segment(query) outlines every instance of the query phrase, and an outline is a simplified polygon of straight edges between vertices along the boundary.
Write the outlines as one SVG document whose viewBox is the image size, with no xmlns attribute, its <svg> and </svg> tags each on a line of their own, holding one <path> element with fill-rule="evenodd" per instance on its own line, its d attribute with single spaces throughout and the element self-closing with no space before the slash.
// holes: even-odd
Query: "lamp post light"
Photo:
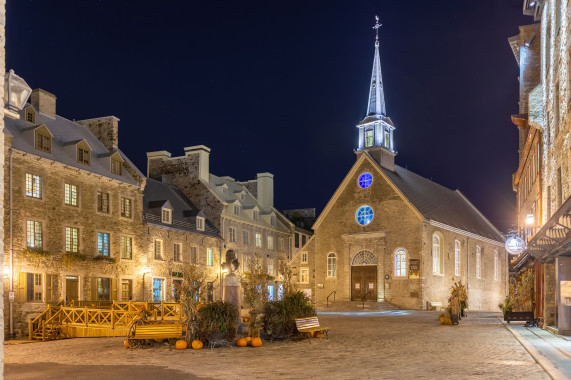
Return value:
<svg viewBox="0 0 571 380">
<path fill-rule="evenodd" d="M 31 93 L 31 89 L 24 80 L 24 79 L 15 74 L 13 70 L 11 70 L 5 74 L 4 95 L 4 101 L 6 110 L 8 115 L 18 117 L 17 111 L 20 111 L 26 103 Z"/>
<path fill-rule="evenodd" d="M 142 268 L 143 277 L 142 290 L 142 301 L 145 301 L 145 277 L 146 275 L 151 273 L 151 269 L 149 266 L 145 266 L 143 267 Z"/>
</svg>

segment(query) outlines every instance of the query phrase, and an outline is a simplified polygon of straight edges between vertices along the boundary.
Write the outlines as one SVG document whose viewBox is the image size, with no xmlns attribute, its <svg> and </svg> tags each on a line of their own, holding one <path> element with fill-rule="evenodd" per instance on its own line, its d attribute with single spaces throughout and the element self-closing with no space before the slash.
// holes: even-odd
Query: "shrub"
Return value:
<svg viewBox="0 0 571 380">
<path fill-rule="evenodd" d="M 225 333 L 225 336 L 228 341 L 232 341 L 234 339 L 236 332 L 235 321 L 238 316 L 238 311 L 233 304 L 218 301 L 206 305 L 199 310 L 198 311 L 198 334 L 201 341 L 211 340 L 211 335 L 215 333 Z"/>
<path fill-rule="evenodd" d="M 283 326 L 283 334 L 288 335 L 293 334 L 296 330 L 295 319 L 315 316 L 316 312 L 314 307 L 309 299 L 300 291 L 295 291 L 288 295 L 279 301 L 273 301 L 267 302 L 264 306 L 264 315 L 262 320 L 266 333 L 273 335 L 280 335 L 279 332 Z"/>
</svg>

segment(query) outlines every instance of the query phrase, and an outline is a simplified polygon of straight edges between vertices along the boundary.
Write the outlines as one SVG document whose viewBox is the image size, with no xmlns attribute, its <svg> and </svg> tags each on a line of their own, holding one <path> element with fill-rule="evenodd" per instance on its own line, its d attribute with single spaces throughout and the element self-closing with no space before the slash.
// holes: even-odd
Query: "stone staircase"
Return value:
<svg viewBox="0 0 571 380">
<path fill-rule="evenodd" d="M 375 312 L 390 311 L 399 310 L 399 308 L 388 302 L 364 302 L 364 306 L 362 301 L 337 301 L 335 302 L 330 302 L 328 307 L 324 304 L 316 306 L 317 310 L 322 311 L 328 311 L 351 312 Z"/>
</svg>

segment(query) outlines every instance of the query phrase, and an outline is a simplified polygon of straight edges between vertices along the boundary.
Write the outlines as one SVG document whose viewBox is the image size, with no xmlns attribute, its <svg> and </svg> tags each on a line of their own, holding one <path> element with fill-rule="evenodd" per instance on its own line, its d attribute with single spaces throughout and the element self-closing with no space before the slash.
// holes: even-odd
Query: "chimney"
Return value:
<svg viewBox="0 0 571 380">
<path fill-rule="evenodd" d="M 269 173 L 257 173 L 257 198 L 258 202 L 263 209 L 268 210 L 273 207 L 274 185 L 273 174 Z"/>
<path fill-rule="evenodd" d="M 381 166 L 384 168 L 394 172 L 395 160 L 396 152 L 392 152 L 384 147 L 377 147 L 373 148 L 366 149 L 367 151 L 372 158 Z M 364 151 L 358 151 L 357 157 L 359 157 L 359 153 L 361 153 Z"/>
<path fill-rule="evenodd" d="M 80 124 L 90 129 L 91 132 L 106 146 L 108 150 L 112 150 L 118 147 L 118 122 L 120 121 L 117 117 L 113 116 L 109 116 L 107 117 L 103 117 L 76 121 L 76 123 Z"/>
<path fill-rule="evenodd" d="M 209 156 L 211 149 L 203 145 L 198 145 L 184 148 L 185 156 L 197 155 L 198 159 L 198 177 L 201 181 L 205 183 L 209 183 Z"/>
<path fill-rule="evenodd" d="M 31 95 L 31 103 L 39 112 L 50 116 L 55 118 L 56 114 L 56 96 L 42 89 L 33 89 Z"/>
<path fill-rule="evenodd" d="M 148 158 L 147 167 L 147 177 L 152 178 L 157 178 L 163 175 L 164 166 L 163 163 L 165 160 L 171 157 L 171 153 L 165 150 L 161 151 L 147 152 L 147 160 Z"/>
</svg>

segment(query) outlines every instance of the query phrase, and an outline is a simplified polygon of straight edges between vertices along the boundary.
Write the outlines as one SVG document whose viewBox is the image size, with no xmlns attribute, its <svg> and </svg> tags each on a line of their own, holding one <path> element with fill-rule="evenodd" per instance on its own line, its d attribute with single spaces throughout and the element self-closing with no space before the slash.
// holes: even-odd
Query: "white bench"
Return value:
<svg viewBox="0 0 571 380">
<path fill-rule="evenodd" d="M 328 336 L 328 332 L 329 328 L 320 326 L 317 316 L 313 317 L 303 318 L 295 318 L 297 331 L 307 337 L 308 341 L 313 334 L 313 333 L 320 332 L 324 334 L 327 340 Z"/>
<path fill-rule="evenodd" d="M 443 305 L 442 302 L 430 302 L 430 305 L 432 309 L 438 309 L 436 308 L 442 309 Z"/>
</svg>

